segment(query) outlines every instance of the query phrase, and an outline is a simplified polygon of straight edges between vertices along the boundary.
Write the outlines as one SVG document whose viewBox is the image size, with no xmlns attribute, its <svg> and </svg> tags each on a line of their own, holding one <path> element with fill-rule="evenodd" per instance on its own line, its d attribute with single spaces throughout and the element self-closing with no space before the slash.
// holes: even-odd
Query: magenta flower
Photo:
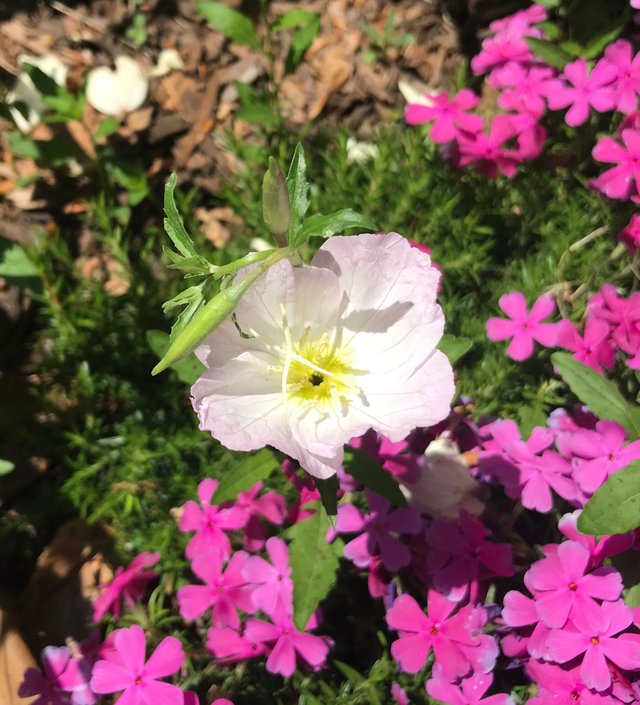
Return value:
<svg viewBox="0 0 640 705">
<path fill-rule="evenodd" d="M 283 676 L 291 676 L 295 670 L 297 655 L 314 668 L 320 668 L 325 662 L 329 647 L 322 638 L 298 630 L 294 624 L 290 615 L 281 612 L 272 615 L 273 624 L 257 619 L 248 619 L 244 634 L 249 641 L 259 644 L 272 644 L 271 652 L 266 663 L 266 669 L 271 673 L 277 673 Z"/>
<path fill-rule="evenodd" d="M 289 565 L 289 556 L 286 543 L 281 539 L 273 537 L 266 541 L 266 550 L 269 556 L 271 563 L 258 556 L 252 556 L 247 559 L 243 572 L 245 578 L 251 587 L 251 597 L 255 610 L 261 610 L 270 616 L 277 610 L 292 613 L 292 606 L 293 584 L 291 578 L 291 569 Z"/>
<path fill-rule="evenodd" d="M 577 530 L 577 522 L 582 510 L 579 509 L 571 513 L 563 515 L 558 523 L 558 529 L 568 540 L 578 542 L 588 550 L 590 555 L 589 568 L 599 567 L 605 559 L 621 553 L 631 548 L 634 543 L 634 536 L 633 532 L 615 535 L 604 535 L 597 539 L 593 536 L 583 534 Z M 549 546 L 545 546 L 545 555 L 550 555 Z M 553 544 L 553 550 L 557 550 L 557 545 Z"/>
<path fill-rule="evenodd" d="M 200 506 L 190 499 L 184 506 L 180 520 L 179 527 L 182 532 L 196 531 L 195 535 L 191 539 L 185 551 L 187 558 L 193 559 L 198 553 L 213 547 L 220 552 L 223 559 L 227 559 L 231 551 L 230 541 L 225 533 L 226 530 L 240 529 L 246 520 L 246 514 L 233 508 L 224 509 L 211 504 L 211 500 L 219 484 L 217 480 L 207 478 L 198 485 L 198 494 L 200 501 Z"/>
<path fill-rule="evenodd" d="M 507 349 L 507 355 L 517 361 L 525 360 L 533 354 L 534 348 L 534 340 L 546 347 L 555 346 L 558 332 L 558 324 L 542 323 L 555 312 L 555 303 L 552 298 L 545 296 L 539 297 L 532 306 L 531 311 L 527 310 L 526 299 L 520 291 L 513 291 L 500 297 L 498 304 L 501 309 L 509 318 L 490 318 L 486 324 L 487 337 L 493 341 L 501 341 L 513 338 Z"/>
<path fill-rule="evenodd" d="M 574 358 L 602 374 L 603 368 L 611 368 L 614 363 L 614 350 L 609 341 L 610 337 L 610 329 L 608 324 L 603 320 L 591 317 L 586 320 L 583 335 L 580 335 L 573 324 L 567 320 L 562 321 L 559 328 L 557 343 L 558 346 L 574 352 Z"/>
<path fill-rule="evenodd" d="M 626 432 L 617 422 L 604 420 L 597 422 L 595 430 L 580 429 L 569 436 L 565 445 L 578 460 L 575 464 L 573 476 L 583 491 L 589 493 L 595 492 L 607 479 L 613 473 L 640 459 L 640 441 L 633 442 L 625 446 Z"/>
<path fill-rule="evenodd" d="M 527 35 L 527 32 L 531 31 L 530 25 L 546 21 L 548 17 L 546 8 L 542 5 L 534 2 L 532 5 L 507 16 L 491 22 L 489 26 L 490 30 L 497 32 L 502 32 L 510 34 L 517 34 L 521 36 Z"/>
<path fill-rule="evenodd" d="M 604 284 L 599 293 L 590 298 L 588 305 L 589 316 L 605 321 L 609 325 L 611 332 L 611 339 L 617 347 L 630 355 L 637 355 L 640 350 L 640 292 L 635 292 L 627 299 L 619 297 L 614 286 L 610 284 Z M 627 361 L 628 365 L 633 368 L 633 364 Z"/>
<path fill-rule="evenodd" d="M 438 678 L 433 678 L 427 681 L 426 688 L 428 695 L 448 705 L 514 705 L 514 702 L 510 696 L 504 693 L 483 697 L 493 682 L 492 674 L 474 673 L 469 677 L 464 679 L 459 686 Z"/>
<path fill-rule="evenodd" d="M 391 506 L 389 502 L 373 492 L 366 492 L 371 512 L 364 516 L 354 505 L 344 504 L 339 507 L 336 525 L 336 531 L 343 533 L 361 533 L 358 537 L 346 544 L 343 554 L 361 568 L 367 567 L 373 556 L 379 553 L 386 568 L 391 571 L 396 571 L 409 564 L 411 557 L 409 550 L 394 533 L 417 534 L 422 528 L 423 522 L 416 510 L 399 508 L 390 512 Z"/>
<path fill-rule="evenodd" d="M 108 612 L 118 618 L 122 615 L 122 600 L 131 610 L 137 601 L 144 595 L 148 583 L 157 577 L 155 570 L 145 570 L 160 561 L 160 553 L 153 553 L 143 552 L 132 560 L 126 569 L 120 566 L 116 569 L 114 578 L 111 582 L 100 587 L 101 593 L 94 603 L 93 610 L 93 620 L 97 622 Z"/>
<path fill-rule="evenodd" d="M 512 551 L 510 544 L 497 544 L 487 540 L 489 532 L 481 521 L 466 511 L 461 510 L 459 522 L 446 519 L 436 519 L 425 531 L 425 537 L 432 550 L 427 554 L 427 567 L 433 578 L 434 587 L 449 600 L 460 601 L 467 595 L 471 587 L 472 599 L 477 588 L 477 581 L 484 580 L 498 576 L 507 577 L 513 575 Z"/>
<path fill-rule="evenodd" d="M 493 82 L 499 82 L 502 88 L 510 87 L 510 90 L 504 90 L 498 98 L 498 104 L 505 110 L 512 110 L 516 112 L 529 112 L 539 117 L 545 112 L 549 81 L 555 78 L 554 70 L 549 67 L 541 67 L 535 66 L 527 67 L 520 64 L 511 62 L 492 74 Z"/>
<path fill-rule="evenodd" d="M 603 691 L 610 687 L 612 682 L 611 675 L 607 662 L 611 661 L 623 670 L 640 670 L 640 634 L 625 633 L 620 634 L 632 624 L 632 612 L 621 600 L 616 602 L 606 602 L 598 607 L 602 617 L 599 621 L 604 625 L 601 629 L 586 630 L 583 626 L 576 625 L 577 631 L 567 629 L 552 631 L 547 640 L 549 654 L 554 661 L 563 664 L 584 654 L 580 669 L 580 675 L 586 687 L 599 691 Z"/>
<path fill-rule="evenodd" d="M 571 106 L 565 117 L 566 123 L 573 127 L 583 124 L 589 117 L 590 107 L 599 112 L 605 112 L 613 109 L 615 105 L 615 93 L 612 85 L 615 80 L 617 71 L 610 63 L 603 61 L 598 61 L 589 75 L 587 62 L 581 58 L 565 66 L 562 76 L 565 80 L 550 81 L 545 87 L 549 109 L 558 110 Z"/>
<path fill-rule="evenodd" d="M 514 150 L 503 149 L 503 145 L 516 137 L 518 131 L 510 117 L 506 115 L 497 115 L 492 122 L 489 135 L 482 131 L 473 133 L 460 131 L 457 137 L 457 145 L 459 152 L 459 166 L 474 165 L 477 171 L 491 178 L 496 178 L 499 171 L 511 179 L 515 175 L 517 167 L 521 160 Z"/>
<path fill-rule="evenodd" d="M 527 705 L 562 705 L 570 703 L 574 705 L 619 705 L 619 702 L 606 693 L 598 693 L 587 688 L 580 675 L 579 667 L 568 669 L 555 665 L 529 660 L 526 666 L 527 673 L 538 686 L 538 693 L 527 701 Z"/>
<path fill-rule="evenodd" d="M 434 96 L 429 96 L 429 100 L 433 105 L 409 104 L 405 110 L 405 121 L 412 125 L 433 122 L 429 135 L 432 141 L 441 144 L 455 140 L 460 129 L 472 132 L 482 130 L 483 119 L 478 115 L 470 114 L 468 111 L 476 107 L 481 99 L 469 89 L 463 89 L 450 99 L 448 93 L 440 93 Z"/>
<path fill-rule="evenodd" d="M 469 660 L 462 647 L 477 647 L 480 643 L 477 635 L 471 632 L 471 607 L 465 607 L 456 614 L 452 615 L 458 606 L 433 590 L 428 591 L 426 615 L 415 600 L 407 594 L 401 595 L 387 612 L 386 619 L 390 628 L 398 632 L 399 637 L 391 646 L 392 656 L 398 663 L 401 670 L 410 673 L 416 673 L 425 665 L 428 654 L 433 649 L 436 661 L 443 670 L 443 675 L 448 681 L 464 676 L 473 669 L 473 665 Z"/>
<path fill-rule="evenodd" d="M 531 112 L 526 111 L 510 114 L 509 116 L 514 127 L 517 131 L 516 140 L 517 148 L 515 152 L 517 159 L 521 161 L 533 159 L 537 157 L 541 154 L 547 133 L 544 127 L 540 124 L 538 116 Z"/>
<path fill-rule="evenodd" d="M 249 587 L 243 573 L 249 555 L 243 551 L 235 551 L 223 572 L 223 557 L 214 547 L 197 554 L 192 563 L 192 570 L 206 585 L 189 585 L 179 588 L 177 595 L 181 617 L 192 621 L 213 606 L 212 623 L 219 628 L 227 626 L 237 629 L 240 625 L 240 620 L 236 610 L 237 607 L 247 612 L 254 612 Z"/>
<path fill-rule="evenodd" d="M 634 255 L 640 247 L 640 215 L 634 214 L 628 224 L 622 229 L 618 235 L 618 239 L 626 245 L 630 255 Z"/>
<path fill-rule="evenodd" d="M 177 672 L 184 661 L 185 655 L 179 640 L 173 637 L 165 637 L 145 663 L 146 643 L 144 631 L 137 624 L 131 627 L 114 631 L 114 651 L 108 660 L 99 660 L 94 666 L 91 681 L 91 689 L 98 694 L 106 694 L 123 691 L 113 705 L 183 705 L 183 691 L 176 686 L 159 680 Z"/>
<path fill-rule="evenodd" d="M 589 561 L 589 552 L 580 544 L 572 541 L 568 541 L 559 545 L 555 554 L 538 561 L 531 566 L 529 577 L 531 586 L 539 595 L 536 600 L 536 608 L 541 619 L 545 625 L 553 629 L 563 629 L 570 616 L 576 625 L 582 625 L 589 631 L 600 631 L 606 628 L 606 619 L 595 600 L 618 600 L 622 590 L 622 581 L 619 572 L 609 568 L 600 568 L 590 573 L 585 574 Z"/>
<path fill-rule="evenodd" d="M 611 199 L 639 201 L 638 195 L 640 184 L 640 132 L 632 129 L 626 129 L 621 131 L 622 145 L 610 136 L 603 137 L 596 144 L 592 152 L 593 158 L 599 161 L 618 165 L 606 171 L 590 182 L 593 187 Z"/>
<path fill-rule="evenodd" d="M 640 54 L 633 54 L 632 44 L 625 40 L 619 40 L 609 45 L 605 50 L 602 62 L 611 65 L 616 73 L 613 85 L 615 106 L 618 111 L 625 114 L 629 114 L 637 110 L 638 96 L 640 92 Z"/>
<path fill-rule="evenodd" d="M 242 635 L 237 631 L 228 627 L 221 628 L 213 627 L 208 630 L 208 638 L 205 646 L 215 657 L 217 662 L 221 665 L 230 665 L 260 656 L 266 653 L 268 649 L 264 644 L 254 643 L 248 640 L 246 636 Z"/>
<path fill-rule="evenodd" d="M 263 484 L 259 482 L 247 491 L 239 493 L 233 505 L 236 512 L 244 514 L 243 543 L 246 550 L 253 552 L 262 550 L 267 534 L 262 518 L 275 525 L 280 526 L 284 522 L 286 515 L 286 502 L 282 495 L 274 491 L 269 491 L 262 495 L 258 496 Z"/>
<path fill-rule="evenodd" d="M 526 646 L 528 653 L 535 658 L 544 658 L 547 654 L 546 639 L 551 630 L 540 619 L 536 607 L 535 599 L 530 598 L 520 592 L 511 590 L 505 594 L 503 601 L 502 617 L 505 624 L 513 628 L 518 629 L 525 627 L 532 627 L 527 639 Z"/>
<path fill-rule="evenodd" d="M 26 698 L 38 696 L 38 700 L 32 701 L 32 705 L 68 705 L 71 701 L 67 693 L 72 689 L 75 680 L 74 667 L 74 662 L 69 648 L 48 646 L 44 649 L 41 657 L 43 672 L 35 668 L 29 668 L 25 671 L 22 682 L 19 687 L 18 694 L 20 698 Z M 91 702 L 96 702 L 94 697 Z"/>
<path fill-rule="evenodd" d="M 409 699 L 404 689 L 394 682 L 391 686 L 390 691 L 396 705 L 410 705 Z"/>
<path fill-rule="evenodd" d="M 479 75 L 486 73 L 490 69 L 501 66 L 509 62 L 528 64 L 532 61 L 533 55 L 522 36 L 514 33 L 500 33 L 483 41 L 481 52 L 471 59 L 471 67 L 474 74 Z M 530 34 L 527 28 L 522 33 Z"/>
</svg>

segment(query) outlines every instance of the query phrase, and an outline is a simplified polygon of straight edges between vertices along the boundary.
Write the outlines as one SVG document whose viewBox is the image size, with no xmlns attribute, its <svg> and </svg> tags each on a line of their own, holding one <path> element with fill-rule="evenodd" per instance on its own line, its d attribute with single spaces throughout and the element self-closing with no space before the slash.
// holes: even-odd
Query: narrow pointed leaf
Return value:
<svg viewBox="0 0 640 705">
<path fill-rule="evenodd" d="M 233 41 L 241 44 L 245 44 L 255 48 L 260 48 L 260 43 L 254 27 L 250 19 L 240 12 L 220 2 L 215 2 L 211 0 L 202 0 L 196 4 L 197 9 L 209 23 Z"/>
<path fill-rule="evenodd" d="M 315 479 L 315 485 L 320 494 L 323 507 L 328 515 L 333 517 L 337 515 L 337 493 L 339 489 L 339 484 L 336 474 L 326 479 Z"/>
<path fill-rule="evenodd" d="M 215 502 L 219 503 L 237 498 L 238 494 L 249 489 L 259 482 L 268 478 L 275 470 L 279 469 L 280 464 L 275 454 L 270 449 L 263 449 L 256 453 L 247 456 L 222 476 L 215 494 Z"/>
<path fill-rule="evenodd" d="M 552 42 L 532 37 L 523 37 L 533 53 L 549 65 L 559 69 L 563 69 L 573 59 L 572 55 L 562 49 L 556 44 Z"/>
<path fill-rule="evenodd" d="M 294 589 L 293 599 L 294 621 L 298 629 L 304 630 L 309 619 L 319 604 L 326 596 L 335 582 L 342 548 L 341 542 L 330 544 L 326 543 L 326 536 L 330 526 L 330 519 L 319 503 L 315 503 L 313 515 L 290 528 L 289 534 L 293 539 L 289 547 Z"/>
<path fill-rule="evenodd" d="M 587 366 L 576 360 L 569 353 L 554 353 L 551 357 L 554 366 L 560 375 L 580 401 L 587 405 L 591 411 L 601 418 L 615 421 L 625 428 L 629 440 L 637 440 L 640 436 L 640 407 L 632 404 L 623 397 L 615 384 Z"/>
<path fill-rule="evenodd" d="M 192 239 L 187 232 L 175 205 L 174 194 L 177 178 L 175 172 L 171 174 L 165 186 L 164 197 L 164 209 L 166 216 L 164 220 L 164 226 L 165 230 L 177 249 L 186 258 L 199 257 Z"/>
<path fill-rule="evenodd" d="M 288 244 L 293 248 L 299 247 L 305 240 L 298 237 L 298 234 L 302 226 L 303 220 L 309 206 L 309 186 L 306 175 L 306 164 L 304 150 L 300 142 L 295 149 L 294 153 L 286 179 L 287 186 L 289 194 L 289 199 L 291 211 L 291 223 L 287 234 Z"/>
<path fill-rule="evenodd" d="M 361 450 L 350 448 L 345 450 L 344 469 L 359 482 L 383 497 L 398 507 L 407 507 L 407 501 L 398 484 L 391 474 L 387 471 L 375 460 Z"/>
<path fill-rule="evenodd" d="M 350 209 L 344 209 L 328 215 L 319 214 L 311 216 L 305 221 L 297 235 L 297 239 L 301 244 L 307 240 L 312 236 L 319 236 L 327 238 L 339 233 L 343 233 L 345 229 L 376 230 L 375 224 L 369 217 L 356 212 Z"/>
</svg>

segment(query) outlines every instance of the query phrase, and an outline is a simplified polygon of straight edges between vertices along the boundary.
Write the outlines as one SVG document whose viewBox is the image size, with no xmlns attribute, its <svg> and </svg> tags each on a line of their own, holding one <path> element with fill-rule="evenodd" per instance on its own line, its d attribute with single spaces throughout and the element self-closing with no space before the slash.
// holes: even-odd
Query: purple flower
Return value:
<svg viewBox="0 0 640 705">
<path fill-rule="evenodd" d="M 553 629 L 562 629 L 571 617 L 575 624 L 584 625 L 585 629 L 595 631 L 606 629 L 606 615 L 601 612 L 595 600 L 618 600 L 622 590 L 622 581 L 619 572 L 609 568 L 600 568 L 590 573 L 586 573 L 590 557 L 588 551 L 578 542 L 568 541 L 559 545 L 555 554 L 538 561 L 532 565 L 529 574 L 530 586 L 540 594 L 536 600 L 536 608 L 541 619 L 545 625 Z"/>
<path fill-rule="evenodd" d="M 271 564 L 259 556 L 252 556 L 247 559 L 243 572 L 245 579 L 252 586 L 251 597 L 255 609 L 271 615 L 278 610 L 292 613 L 292 601 L 293 587 L 288 551 L 285 540 L 273 537 L 266 541 L 266 550 L 271 560 Z"/>
<path fill-rule="evenodd" d="M 616 636 L 632 625 L 632 612 L 621 600 L 616 602 L 606 602 L 598 607 L 602 617 L 599 621 L 605 626 L 599 629 L 586 629 L 586 625 L 575 625 L 577 630 L 565 629 L 552 631 L 548 637 L 547 644 L 551 658 L 562 665 L 584 654 L 580 669 L 580 675 L 586 687 L 599 691 L 603 691 L 610 687 L 612 682 L 608 662 L 612 662 L 624 670 L 640 670 L 640 635 L 627 633 Z"/>
<path fill-rule="evenodd" d="M 113 634 L 114 651 L 110 654 L 108 660 L 99 660 L 94 666 L 91 681 L 91 689 L 98 694 L 105 694 L 123 691 L 113 705 L 183 705 L 184 696 L 182 690 L 176 686 L 159 680 L 177 672 L 184 661 L 185 655 L 179 640 L 173 637 L 165 637 L 145 663 L 146 645 L 145 634 L 141 627 L 135 625 L 128 628 L 116 630 Z"/>
<path fill-rule="evenodd" d="M 207 478 L 198 485 L 198 494 L 200 501 L 200 506 L 193 501 L 188 501 L 184 506 L 179 525 L 180 530 L 184 532 L 195 531 L 195 535 L 191 539 L 185 552 L 187 558 L 192 559 L 200 552 L 213 548 L 219 551 L 223 559 L 227 559 L 231 551 L 231 544 L 224 530 L 240 529 L 246 520 L 246 514 L 242 511 L 237 511 L 233 508 L 223 508 L 211 504 L 211 500 L 219 484 L 217 480 Z"/>
<path fill-rule="evenodd" d="M 213 608 L 212 623 L 219 628 L 227 626 L 237 629 L 241 624 L 235 607 L 238 607 L 249 613 L 254 611 L 249 589 L 243 571 L 249 555 L 243 551 L 235 552 L 223 571 L 223 558 L 219 551 L 213 548 L 197 553 L 192 563 L 192 571 L 206 584 L 202 585 L 185 585 L 176 592 L 181 616 L 185 619 L 192 620 L 198 617 L 211 607 Z"/>
<path fill-rule="evenodd" d="M 610 63 L 603 61 L 598 62 L 589 75 L 587 62 L 581 58 L 566 65 L 562 76 L 565 80 L 550 81 L 545 87 L 549 108 L 553 110 L 562 109 L 571 106 L 566 115 L 565 120 L 567 124 L 574 127 L 583 124 L 588 119 L 590 108 L 603 112 L 612 110 L 615 104 L 615 94 L 612 84 L 615 80 L 617 71 Z"/>
<path fill-rule="evenodd" d="M 430 679 L 426 685 L 426 690 L 430 696 L 448 705 L 514 705 L 514 702 L 510 696 L 504 693 L 483 697 L 493 682 L 493 678 L 491 674 L 475 673 L 461 681 L 461 685 L 455 685 L 444 680 L 436 678 Z"/>
<path fill-rule="evenodd" d="M 471 132 L 482 130 L 482 118 L 478 115 L 471 114 L 467 112 L 477 106 L 479 102 L 479 97 L 469 89 L 463 89 L 450 99 L 448 93 L 440 93 L 434 96 L 429 96 L 430 105 L 414 104 L 407 105 L 405 112 L 405 121 L 412 125 L 433 122 L 430 132 L 431 140 L 440 144 L 453 141 L 461 129 Z"/>
<path fill-rule="evenodd" d="M 39 696 L 37 700 L 33 701 L 33 705 L 68 705 L 70 701 L 69 696 L 64 692 L 68 689 L 63 687 L 67 673 L 72 662 L 70 650 L 66 647 L 57 647 L 49 646 L 42 651 L 42 659 L 43 673 L 36 668 L 29 668 L 25 671 L 22 682 L 19 687 L 18 694 L 20 698 L 26 698 L 34 696 Z"/>
<path fill-rule="evenodd" d="M 144 570 L 160 561 L 160 553 L 154 553 L 142 552 L 130 562 L 129 566 L 125 569 L 121 566 L 117 568 L 113 580 L 109 583 L 100 587 L 101 593 L 94 603 L 93 610 L 93 620 L 97 622 L 108 612 L 118 618 L 122 612 L 122 599 L 129 608 L 133 608 L 135 602 L 141 598 L 147 588 L 147 583 L 157 577 L 154 570 Z"/>
<path fill-rule="evenodd" d="M 389 502 L 373 492 L 366 492 L 371 512 L 364 516 L 354 505 L 344 504 L 339 507 L 336 525 L 336 531 L 343 533 L 361 533 L 358 537 L 346 544 L 343 554 L 359 567 L 363 568 L 368 566 L 373 556 L 379 553 L 385 567 L 391 571 L 396 571 L 409 564 L 411 557 L 409 550 L 394 534 L 399 533 L 416 534 L 422 529 L 422 520 L 416 510 L 399 508 L 389 512 L 391 506 Z"/>
<path fill-rule="evenodd" d="M 555 312 L 555 302 L 550 297 L 544 296 L 539 297 L 532 306 L 531 311 L 527 310 L 526 298 L 520 291 L 513 291 L 500 297 L 498 304 L 501 309 L 509 318 L 490 318 L 486 324 L 487 335 L 491 341 L 500 341 L 513 338 L 507 349 L 507 355 L 517 361 L 525 360 L 533 354 L 534 348 L 534 340 L 547 347 L 555 346 L 558 332 L 558 324 L 542 323 Z"/>
<path fill-rule="evenodd" d="M 606 171 L 590 182 L 593 187 L 610 198 L 620 200 L 631 200 L 635 202 L 639 201 L 640 171 L 640 132 L 633 129 L 624 129 L 621 133 L 623 145 L 610 136 L 603 137 L 596 144 L 592 152 L 593 157 L 598 161 L 619 165 Z"/>
</svg>

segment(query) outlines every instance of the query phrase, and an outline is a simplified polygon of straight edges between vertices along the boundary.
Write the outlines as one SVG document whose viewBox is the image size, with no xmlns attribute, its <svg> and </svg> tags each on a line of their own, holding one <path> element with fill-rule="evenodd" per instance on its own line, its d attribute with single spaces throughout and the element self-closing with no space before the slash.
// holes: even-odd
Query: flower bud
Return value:
<svg viewBox="0 0 640 705">
<path fill-rule="evenodd" d="M 262 197 L 263 219 L 269 231 L 275 235 L 287 233 L 291 220 L 291 213 L 288 190 L 284 175 L 273 157 L 269 157 L 269 167 L 263 178 L 262 191 Z"/>
</svg>

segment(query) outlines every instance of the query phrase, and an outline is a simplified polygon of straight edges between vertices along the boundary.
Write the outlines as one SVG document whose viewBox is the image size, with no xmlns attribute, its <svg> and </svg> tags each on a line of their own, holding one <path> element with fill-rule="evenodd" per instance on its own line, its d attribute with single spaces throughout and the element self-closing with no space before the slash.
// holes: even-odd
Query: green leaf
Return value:
<svg viewBox="0 0 640 705">
<path fill-rule="evenodd" d="M 170 268 L 185 272 L 185 278 L 189 276 L 204 276 L 213 274 L 214 270 L 210 262 L 201 256 L 191 257 L 184 257 L 175 252 L 167 247 L 163 247 L 163 251 L 171 261 L 167 266 Z"/>
<path fill-rule="evenodd" d="M 398 507 L 407 507 L 407 501 L 398 484 L 390 473 L 385 470 L 378 462 L 359 449 L 349 448 L 345 450 L 344 469 L 358 481 L 366 487 L 374 491 Z"/>
<path fill-rule="evenodd" d="M 532 37 L 526 37 L 524 38 L 532 52 L 546 63 L 556 68 L 561 69 L 573 59 L 572 55 L 562 49 L 552 42 Z"/>
<path fill-rule="evenodd" d="M 84 96 L 75 96 L 64 87 L 59 85 L 48 75 L 39 68 L 24 62 L 23 68 L 40 94 L 45 105 L 55 111 L 57 115 L 48 117 L 45 121 L 50 122 L 56 122 L 81 119 L 84 106 Z"/>
<path fill-rule="evenodd" d="M 342 673 L 347 679 L 352 686 L 355 692 L 362 691 L 366 692 L 366 702 L 372 705 L 382 705 L 375 686 L 370 680 L 366 678 L 355 669 L 349 665 L 339 660 L 334 660 L 333 663 Z"/>
<path fill-rule="evenodd" d="M 297 30 L 292 38 L 290 50 L 285 63 L 286 73 L 293 73 L 300 64 L 306 51 L 320 32 L 321 26 L 321 21 L 319 16 L 316 16 L 306 25 Z"/>
<path fill-rule="evenodd" d="M 175 363 L 172 367 L 179 379 L 186 384 L 191 385 L 195 382 L 202 373 L 205 368 L 203 364 L 193 354 Z M 162 358 L 169 346 L 170 342 L 170 336 L 164 332 L 159 330 L 147 330 L 146 335 L 147 341 L 150 347 L 159 358 Z"/>
<path fill-rule="evenodd" d="M 339 483 L 336 474 L 326 479 L 314 478 L 314 483 L 320 494 L 323 507 L 329 516 L 337 516 L 337 493 L 339 489 Z"/>
<path fill-rule="evenodd" d="M 602 419 L 607 419 L 615 421 L 624 427 L 630 440 L 637 440 L 640 436 L 640 408 L 627 401 L 620 393 L 616 385 L 605 377 L 573 358 L 570 354 L 558 352 L 551 356 L 552 362 L 557 371 L 573 392 L 595 414 Z"/>
<path fill-rule="evenodd" d="M 636 607 L 640 606 L 640 583 L 636 583 L 625 592 L 624 599 L 625 603 L 630 607 Z"/>
<path fill-rule="evenodd" d="M 318 15 L 310 11 L 299 9 L 294 9 L 283 14 L 273 26 L 273 31 L 279 31 L 307 25 L 316 19 L 320 19 Z"/>
<path fill-rule="evenodd" d="M 578 530 L 589 535 L 599 535 L 624 533 L 640 526 L 640 462 L 634 462 L 629 466 L 613 473 L 602 486 L 598 489 L 587 503 L 578 520 Z"/>
<path fill-rule="evenodd" d="M 96 131 L 95 136 L 95 140 L 99 139 L 103 137 L 107 137 L 113 134 L 119 130 L 120 124 L 115 118 L 111 117 L 107 117 L 102 120 L 99 125 Z"/>
<path fill-rule="evenodd" d="M 193 257 L 199 257 L 192 239 L 187 232 L 175 205 L 174 194 L 177 178 L 176 173 L 173 172 L 166 183 L 164 193 L 164 210 L 166 217 L 164 220 L 164 227 L 166 232 L 180 253 L 186 258 Z"/>
<path fill-rule="evenodd" d="M 41 282 L 39 276 L 39 272 L 36 266 L 20 246 L 5 239 L 0 237 L 0 277 L 6 280 L 10 284 L 21 287 L 29 288 L 34 291 L 41 291 Z"/>
<path fill-rule="evenodd" d="M 519 426 L 522 438 L 528 438 L 535 427 L 543 427 L 546 425 L 547 417 L 541 405 L 539 403 L 527 406 L 520 406 L 518 410 Z"/>
<path fill-rule="evenodd" d="M 229 471 L 222 476 L 214 497 L 217 504 L 229 500 L 237 499 L 238 494 L 251 488 L 257 483 L 266 479 L 276 470 L 280 468 L 280 464 L 275 454 L 270 449 L 263 449 L 255 453 L 247 455 Z"/>
<path fill-rule="evenodd" d="M 597 36 L 584 47 L 581 55 L 586 59 L 591 59 L 600 56 L 608 45 L 617 39 L 625 28 L 626 22 L 624 23 L 619 23 L 607 29 Z"/>
<path fill-rule="evenodd" d="M 245 44 L 255 48 L 260 48 L 260 42 L 252 22 L 243 14 L 219 2 L 215 2 L 211 0 L 200 0 L 196 5 L 197 9 L 209 23 L 219 30 L 233 41 L 241 44 Z"/>
<path fill-rule="evenodd" d="M 350 209 L 343 209 L 328 215 L 323 215 L 319 214 L 311 216 L 306 220 L 296 235 L 296 246 L 303 244 L 312 236 L 330 237 L 337 233 L 340 233 L 349 228 L 354 228 L 374 231 L 376 228 L 375 223 L 367 216 L 358 213 Z"/>
<path fill-rule="evenodd" d="M 300 242 L 297 236 L 302 226 L 303 220 L 309 206 L 309 186 L 306 175 L 306 164 L 304 150 L 300 142 L 296 146 L 286 179 L 291 210 L 291 223 L 287 235 L 288 244 L 294 248 L 298 247 L 304 240 Z"/>
<path fill-rule="evenodd" d="M 328 516 L 319 503 L 314 503 L 315 512 L 308 518 L 295 524 L 289 531 L 292 541 L 290 545 L 290 564 L 292 569 L 294 622 L 299 630 L 304 630 L 308 621 L 319 604 L 326 596 L 335 582 L 339 563 L 339 557 L 342 551 L 342 542 L 337 541 L 332 544 L 327 543 L 326 536 L 331 524 Z"/>
<path fill-rule="evenodd" d="M 444 334 L 437 347 L 442 352 L 448 357 L 449 361 L 452 365 L 454 364 L 469 351 L 473 344 L 472 339 L 461 337 L 456 337 L 450 334 Z"/>
<path fill-rule="evenodd" d="M 15 468 L 14 464 L 6 460 L 0 459 L 0 477 L 8 474 L 12 472 Z"/>
</svg>

